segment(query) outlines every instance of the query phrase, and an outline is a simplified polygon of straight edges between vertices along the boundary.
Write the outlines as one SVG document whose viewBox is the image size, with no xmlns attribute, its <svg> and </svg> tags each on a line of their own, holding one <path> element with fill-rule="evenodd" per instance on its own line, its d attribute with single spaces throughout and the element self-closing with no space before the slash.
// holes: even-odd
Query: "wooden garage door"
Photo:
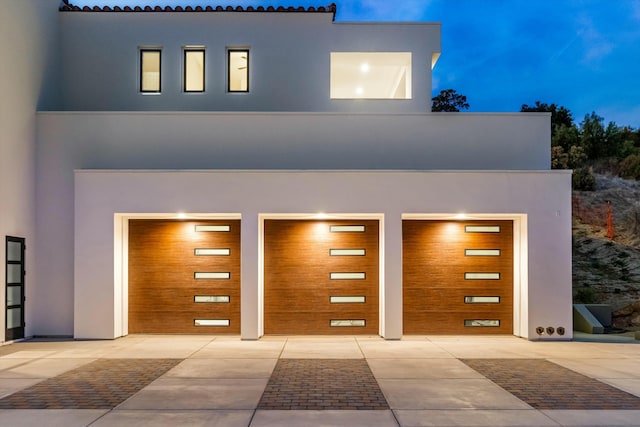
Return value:
<svg viewBox="0 0 640 427">
<path fill-rule="evenodd" d="M 513 334 L 513 221 L 449 221 L 405 220 L 403 224 L 403 328 L 405 334 Z"/>
<path fill-rule="evenodd" d="M 129 333 L 174 333 L 199 334 L 240 333 L 240 220 L 217 221 L 129 220 Z"/>
<path fill-rule="evenodd" d="M 264 320 L 265 334 L 378 334 L 379 322 L 379 225 L 377 220 L 353 221 L 266 220 L 264 230 L 265 275 L 264 288 Z"/>
</svg>

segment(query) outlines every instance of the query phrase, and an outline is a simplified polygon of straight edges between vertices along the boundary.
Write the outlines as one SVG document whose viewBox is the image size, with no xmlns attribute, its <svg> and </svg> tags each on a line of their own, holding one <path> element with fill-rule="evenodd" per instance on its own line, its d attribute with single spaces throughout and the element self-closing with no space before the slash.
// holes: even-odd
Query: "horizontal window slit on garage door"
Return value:
<svg viewBox="0 0 640 427">
<path fill-rule="evenodd" d="M 220 326 L 227 327 L 231 324 L 229 319 L 195 319 L 194 322 L 194 326 Z"/>
<path fill-rule="evenodd" d="M 229 256 L 230 254 L 230 249 L 228 248 L 198 248 L 194 249 L 194 255 L 197 256 Z"/>
<path fill-rule="evenodd" d="M 464 320 L 464 326 L 467 327 L 499 327 L 500 325 L 500 320 L 492 319 L 468 319 Z"/>
<path fill-rule="evenodd" d="M 230 272 L 195 272 L 194 274 L 194 278 L 197 279 L 217 279 L 226 280 L 230 279 Z"/>
<path fill-rule="evenodd" d="M 365 226 L 363 225 L 334 225 L 330 226 L 330 232 L 365 232 Z"/>
<path fill-rule="evenodd" d="M 195 295 L 194 298 L 194 302 L 197 303 L 229 303 L 230 301 L 230 296 L 226 295 L 217 296 L 205 295 Z"/>
<path fill-rule="evenodd" d="M 359 303 L 365 303 L 366 301 L 366 297 L 364 296 L 330 296 L 330 303 L 333 304 L 338 304 Z"/>
<path fill-rule="evenodd" d="M 195 231 L 198 232 L 229 232 L 230 230 L 230 225 L 195 225 Z"/>
<path fill-rule="evenodd" d="M 465 304 L 499 304 L 500 302 L 500 297 L 498 296 L 465 296 L 464 299 Z"/>
<path fill-rule="evenodd" d="M 465 232 L 468 233 L 500 233 L 501 229 L 500 230 L 500 226 L 476 226 L 468 225 L 466 226 L 465 227 Z"/>
<path fill-rule="evenodd" d="M 365 249 L 330 249 L 330 256 L 364 256 L 367 254 L 366 253 Z"/>
<path fill-rule="evenodd" d="M 364 327 L 366 323 L 367 322 L 363 319 L 343 319 L 339 320 L 337 319 L 334 319 L 330 320 L 330 326 L 333 327 Z"/>
<path fill-rule="evenodd" d="M 492 256 L 496 257 L 501 255 L 501 250 L 499 249 L 465 249 L 465 256 Z"/>
<path fill-rule="evenodd" d="M 500 273 L 494 272 L 465 272 L 464 276 L 465 280 L 499 280 L 500 278 Z"/>
<path fill-rule="evenodd" d="M 333 280 L 365 280 L 366 276 L 365 272 L 331 272 L 330 275 L 330 279 Z"/>
</svg>

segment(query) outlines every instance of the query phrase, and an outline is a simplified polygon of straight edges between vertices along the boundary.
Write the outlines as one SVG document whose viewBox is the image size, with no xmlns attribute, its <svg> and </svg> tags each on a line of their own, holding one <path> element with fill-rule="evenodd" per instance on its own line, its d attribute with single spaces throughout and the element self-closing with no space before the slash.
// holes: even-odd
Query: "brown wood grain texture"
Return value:
<svg viewBox="0 0 640 427">
<path fill-rule="evenodd" d="M 366 334 L 377 334 L 379 330 L 379 225 L 377 220 L 336 220 L 326 221 L 304 220 L 267 220 L 264 227 L 265 261 L 264 320 L 265 334 L 303 334 L 307 335 Z M 330 280 L 330 272 L 365 272 L 366 280 Z M 366 303 L 332 304 L 328 301 L 331 296 L 366 296 Z M 336 320 L 365 319 L 366 327 L 329 327 L 331 319 Z M 329 232 L 329 225 L 365 225 L 365 232 Z M 362 249 L 366 250 L 366 256 L 330 256 L 330 249 Z"/>
<path fill-rule="evenodd" d="M 458 221 L 404 220 L 403 225 L 403 333 L 408 334 L 513 334 L 513 221 Z M 500 225 L 501 233 L 465 233 L 465 225 Z M 500 272 L 500 280 L 465 280 L 464 272 Z M 464 296 L 500 296 L 500 304 L 465 304 Z M 500 327 L 464 327 L 464 320 L 500 320 Z M 465 249 L 500 249 L 500 256 L 465 256 Z"/>
<path fill-rule="evenodd" d="M 240 333 L 240 220 L 208 220 L 204 221 L 153 219 L 136 220 L 129 220 L 129 333 L 235 334 Z M 230 303 L 194 303 L 194 295 L 230 295 Z M 230 327 L 194 327 L 194 319 L 230 319 Z M 193 251 L 197 248 L 230 248 L 230 256 L 196 256 Z M 199 280 L 194 278 L 195 271 L 206 272 L 231 272 L 230 279 Z M 230 225 L 230 232 L 195 232 L 195 224 L 212 225 Z"/>
</svg>

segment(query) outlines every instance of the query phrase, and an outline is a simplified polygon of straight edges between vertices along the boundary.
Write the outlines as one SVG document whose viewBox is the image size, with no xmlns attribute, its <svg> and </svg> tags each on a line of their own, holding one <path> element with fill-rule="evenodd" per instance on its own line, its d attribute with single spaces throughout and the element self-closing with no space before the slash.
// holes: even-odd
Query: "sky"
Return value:
<svg viewBox="0 0 640 427">
<path fill-rule="evenodd" d="M 532 105 L 537 101 L 564 106 L 572 111 L 576 125 L 592 112 L 621 126 L 640 128 L 640 0 L 333 0 L 337 5 L 336 21 L 399 21 L 440 22 L 442 26 L 442 54 L 433 71 L 433 95 L 450 88 L 466 96 L 472 112 L 518 112 L 523 104 Z M 125 6 L 145 5 L 300 6 L 326 6 L 332 1 L 286 0 L 256 1 L 172 0 L 70 0 L 74 5 Z"/>
</svg>

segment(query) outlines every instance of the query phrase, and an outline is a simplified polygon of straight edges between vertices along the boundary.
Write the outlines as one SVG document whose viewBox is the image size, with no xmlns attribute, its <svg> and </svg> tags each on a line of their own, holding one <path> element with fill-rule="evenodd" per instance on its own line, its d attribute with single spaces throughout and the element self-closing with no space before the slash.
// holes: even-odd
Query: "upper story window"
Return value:
<svg viewBox="0 0 640 427">
<path fill-rule="evenodd" d="M 184 49 L 184 92 L 204 92 L 205 88 L 205 49 L 201 47 L 188 47 Z"/>
<path fill-rule="evenodd" d="M 249 92 L 249 49 L 228 49 L 228 92 Z"/>
<path fill-rule="evenodd" d="M 411 99 L 411 82 L 412 56 L 411 52 L 332 52 L 330 70 L 330 98 L 335 99 Z"/>
<path fill-rule="evenodd" d="M 161 49 L 157 48 L 142 48 L 140 51 L 140 92 L 145 93 L 161 93 Z"/>
</svg>

